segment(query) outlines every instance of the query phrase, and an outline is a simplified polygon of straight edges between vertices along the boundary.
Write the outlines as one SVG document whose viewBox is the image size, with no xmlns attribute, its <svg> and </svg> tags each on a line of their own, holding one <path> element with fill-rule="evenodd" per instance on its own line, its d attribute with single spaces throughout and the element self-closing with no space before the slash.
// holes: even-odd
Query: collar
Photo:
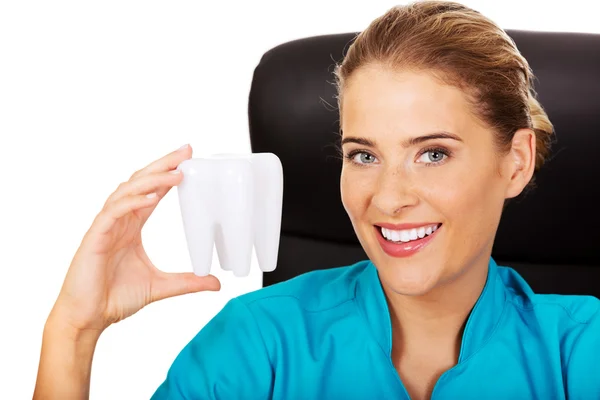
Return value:
<svg viewBox="0 0 600 400">
<path fill-rule="evenodd" d="M 506 301 L 506 294 L 504 285 L 498 274 L 498 267 L 494 259 L 490 257 L 486 282 L 483 289 L 468 318 L 463 335 L 458 363 L 465 361 L 486 344 L 492 336 L 504 310 Z M 386 355 L 391 357 L 392 343 L 392 331 L 389 310 L 377 270 L 372 262 L 368 260 L 368 265 L 359 277 L 356 288 L 355 298 L 359 309 L 374 337 Z"/>
</svg>

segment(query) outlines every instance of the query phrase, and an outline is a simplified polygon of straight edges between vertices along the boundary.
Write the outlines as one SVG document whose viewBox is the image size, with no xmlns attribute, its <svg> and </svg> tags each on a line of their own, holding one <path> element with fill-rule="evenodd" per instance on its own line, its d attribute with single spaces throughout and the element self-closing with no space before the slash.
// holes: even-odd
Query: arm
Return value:
<svg viewBox="0 0 600 400">
<path fill-rule="evenodd" d="M 84 237 L 72 261 L 55 304 L 45 325 L 34 399 L 46 400 L 87 399 L 89 395 L 91 364 L 96 344 L 102 331 L 112 324 L 128 317 L 152 302 L 189 293 L 220 289 L 220 282 L 213 276 L 200 277 L 191 273 L 166 273 L 158 269 L 149 258 L 142 245 L 141 230 L 159 202 L 172 188 L 181 182 L 182 175 L 176 168 L 182 162 L 191 157 L 191 147 L 185 147 L 170 153 L 133 174 L 130 180 L 119 185 L 116 191 L 111 194 Z"/>
<path fill-rule="evenodd" d="M 173 399 L 236 399 L 240 400 L 251 399 L 271 399 L 274 373 L 263 338 L 256 320 L 242 300 L 236 298 L 230 301 L 188 344 L 177 357 L 170 369 L 166 379 L 153 395 L 152 400 Z"/>
<path fill-rule="evenodd" d="M 94 351 L 100 332 L 91 330 L 84 332 L 77 331 L 65 323 L 51 316 L 46 323 L 44 329 L 41 354 L 36 384 L 33 399 L 87 399 L 89 394 L 91 367 Z"/>
</svg>

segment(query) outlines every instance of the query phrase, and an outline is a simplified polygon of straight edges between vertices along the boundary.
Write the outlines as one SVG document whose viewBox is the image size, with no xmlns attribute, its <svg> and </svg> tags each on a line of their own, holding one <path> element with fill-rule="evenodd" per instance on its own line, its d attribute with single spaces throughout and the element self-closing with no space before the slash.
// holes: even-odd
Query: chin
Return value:
<svg viewBox="0 0 600 400">
<path fill-rule="evenodd" d="M 439 246 L 444 237 L 444 228 L 441 223 L 440 227 L 432 238 L 431 242 L 414 252 L 396 252 L 395 256 L 388 253 L 382 247 L 383 239 L 378 228 L 374 230 L 370 227 L 363 232 L 363 240 L 359 240 L 362 244 L 372 262 L 376 266 L 382 282 L 385 288 L 399 294 L 411 296 L 421 296 L 428 293 L 440 285 L 444 281 L 445 261 L 444 252 L 440 250 Z"/>
<path fill-rule="evenodd" d="M 408 260 L 396 261 L 398 260 L 382 260 L 376 264 L 378 269 L 382 284 L 388 289 L 398 294 L 410 296 L 421 296 L 427 294 L 438 286 L 441 280 L 441 271 L 438 269 L 443 265 L 437 262 L 417 261 L 411 262 Z"/>
</svg>

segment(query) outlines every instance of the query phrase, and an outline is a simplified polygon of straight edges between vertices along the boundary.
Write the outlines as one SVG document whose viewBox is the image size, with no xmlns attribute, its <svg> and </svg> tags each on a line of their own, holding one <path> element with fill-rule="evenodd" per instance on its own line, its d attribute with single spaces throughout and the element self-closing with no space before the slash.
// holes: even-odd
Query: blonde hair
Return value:
<svg viewBox="0 0 600 400">
<path fill-rule="evenodd" d="M 373 21 L 367 28 L 357 36 L 349 48 L 341 64 L 335 66 L 335 74 L 338 97 L 338 108 L 342 113 L 341 102 L 344 86 L 356 70 L 369 64 L 380 64 L 393 69 L 409 68 L 430 71 L 448 83 L 464 90 L 478 117 L 494 130 L 496 142 L 500 151 L 508 151 L 515 132 L 522 128 L 530 128 L 536 133 L 536 151 L 535 172 L 539 170 L 548 157 L 554 132 L 552 123 L 537 99 L 533 86 L 534 76 L 526 59 L 521 55 L 514 42 L 504 30 L 478 12 L 458 3 L 441 1 L 419 1 L 410 4 L 394 7 Z"/>
</svg>

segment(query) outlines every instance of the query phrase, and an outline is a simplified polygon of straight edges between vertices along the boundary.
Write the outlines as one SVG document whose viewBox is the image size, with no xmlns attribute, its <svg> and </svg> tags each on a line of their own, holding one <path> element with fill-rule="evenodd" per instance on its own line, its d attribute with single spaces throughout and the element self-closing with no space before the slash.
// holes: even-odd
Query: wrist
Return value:
<svg viewBox="0 0 600 400">
<path fill-rule="evenodd" d="M 40 360 L 34 399 L 80 399 L 89 398 L 89 386 L 91 374 L 91 366 L 97 342 L 102 330 L 92 329 L 82 329 L 75 327 L 66 317 L 70 314 L 60 314 L 59 310 L 53 309 L 48 318 L 44 327 Z"/>
<path fill-rule="evenodd" d="M 100 336 L 103 330 L 99 329 L 84 328 L 78 327 L 72 324 L 67 314 L 62 313 L 54 308 L 48 318 L 44 327 L 44 336 L 52 338 L 61 338 L 64 340 L 68 340 L 74 343 L 79 343 L 85 345 L 93 345 L 94 347 Z"/>
</svg>

